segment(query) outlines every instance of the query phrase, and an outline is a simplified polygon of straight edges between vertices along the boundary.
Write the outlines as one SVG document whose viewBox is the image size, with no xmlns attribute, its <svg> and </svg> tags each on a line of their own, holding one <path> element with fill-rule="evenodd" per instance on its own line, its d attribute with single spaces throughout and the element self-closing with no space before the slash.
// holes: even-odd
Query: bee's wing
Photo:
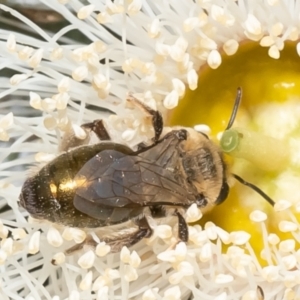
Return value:
<svg viewBox="0 0 300 300">
<path fill-rule="evenodd" d="M 104 150 L 87 162 L 78 173 L 75 178 L 77 185 L 76 194 L 74 198 L 74 204 L 77 209 L 93 217 L 102 218 L 106 213 L 109 214 L 113 209 L 118 208 L 138 211 L 146 206 L 159 205 L 189 205 L 194 199 L 195 193 L 187 188 L 185 176 L 179 171 L 179 156 L 178 145 L 180 141 L 173 137 L 165 139 L 160 143 L 136 155 L 129 155 L 113 150 Z M 100 211 L 102 216 L 98 216 Z"/>
</svg>

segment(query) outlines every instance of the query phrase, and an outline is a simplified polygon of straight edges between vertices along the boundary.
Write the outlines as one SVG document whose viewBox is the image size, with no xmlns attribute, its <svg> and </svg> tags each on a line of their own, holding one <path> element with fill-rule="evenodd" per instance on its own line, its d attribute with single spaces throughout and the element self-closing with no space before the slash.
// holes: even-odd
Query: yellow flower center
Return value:
<svg viewBox="0 0 300 300">
<path fill-rule="evenodd" d="M 233 126 L 257 132 L 258 140 L 253 139 L 253 147 L 257 149 L 256 156 L 263 155 L 264 159 L 251 162 L 241 158 L 226 158 L 231 172 L 256 185 L 275 201 L 285 200 L 289 201 L 296 207 L 300 200 L 300 182 L 299 178 L 300 164 L 300 122 L 300 82 L 299 59 L 294 44 L 286 44 L 280 58 L 276 60 L 269 57 L 266 48 L 261 47 L 256 43 L 248 42 L 243 44 L 234 56 L 222 56 L 222 64 L 218 69 L 213 70 L 206 66 L 199 71 L 199 79 L 198 88 L 194 91 L 188 91 L 170 118 L 171 125 L 194 126 L 198 124 L 206 124 L 210 126 L 212 140 L 218 144 L 217 135 L 225 130 L 232 111 L 238 86 L 243 90 L 242 102 Z M 227 231 L 244 230 L 251 234 L 251 244 L 259 258 L 263 247 L 262 229 L 261 225 L 250 220 L 249 215 L 253 210 L 261 210 L 268 214 L 268 218 L 265 222 L 269 233 L 276 233 L 282 240 L 288 238 L 295 238 L 289 229 L 284 227 L 282 221 L 297 221 L 292 219 L 297 214 L 294 208 L 290 211 L 278 212 L 259 195 L 249 188 L 230 178 L 229 182 L 233 185 L 228 198 L 224 203 L 216 207 L 201 220 L 201 225 L 210 220 Z M 274 138 L 278 145 L 286 147 L 287 159 L 272 170 L 272 161 L 276 162 L 276 155 L 272 155 L 274 147 L 268 144 L 268 139 L 263 136 Z"/>
</svg>

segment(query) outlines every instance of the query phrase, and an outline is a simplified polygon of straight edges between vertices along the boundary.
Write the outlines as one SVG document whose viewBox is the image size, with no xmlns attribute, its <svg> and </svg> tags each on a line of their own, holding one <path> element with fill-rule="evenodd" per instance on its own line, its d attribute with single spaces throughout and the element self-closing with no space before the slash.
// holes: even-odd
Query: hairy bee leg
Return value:
<svg viewBox="0 0 300 300">
<path fill-rule="evenodd" d="M 134 221 L 134 222 L 138 227 L 136 231 L 134 232 L 127 233 L 123 233 L 118 236 L 111 238 L 104 238 L 103 241 L 105 241 L 107 245 L 111 246 L 111 252 L 120 252 L 123 246 L 130 247 L 132 246 L 144 238 L 147 238 L 151 236 L 153 231 L 152 230 L 145 216 L 140 219 Z"/>
<path fill-rule="evenodd" d="M 188 241 L 189 235 L 188 226 L 185 220 L 182 215 L 178 212 L 176 212 L 176 214 L 178 218 L 178 236 L 181 241 L 186 242 Z"/>
<path fill-rule="evenodd" d="M 111 139 L 107 130 L 105 127 L 102 119 L 97 119 L 99 120 L 95 120 L 92 122 L 81 125 L 82 128 L 87 129 L 88 129 L 94 132 L 101 141 L 106 140 L 111 140 Z"/>
<path fill-rule="evenodd" d="M 83 246 L 88 246 L 92 248 L 96 248 L 97 244 L 97 242 L 91 237 L 93 236 L 87 236 L 87 238 L 81 243 L 75 245 L 65 250 L 64 253 L 66 255 L 71 255 L 78 251 L 82 250 L 85 247 Z M 55 261 L 52 261 L 52 264 L 55 264 Z"/>
<path fill-rule="evenodd" d="M 152 125 L 154 129 L 155 134 L 154 137 L 154 142 L 157 142 L 159 139 L 163 129 L 163 118 L 160 112 L 155 110 L 154 110 L 147 105 L 143 103 L 136 98 L 131 94 L 129 94 L 127 100 L 129 102 L 131 102 L 138 107 L 143 110 L 152 117 Z"/>
<path fill-rule="evenodd" d="M 100 141 L 109 140 L 110 140 L 110 137 L 104 125 L 103 120 L 99 119 L 100 120 L 95 120 L 92 122 L 81 125 L 81 127 L 86 133 L 86 137 L 85 139 L 81 139 L 75 136 L 74 131 L 72 130 L 68 132 L 64 135 L 59 148 L 60 151 L 67 151 L 71 149 L 72 148 L 88 144 L 90 140 L 90 132 L 93 131 L 99 139 Z"/>
</svg>

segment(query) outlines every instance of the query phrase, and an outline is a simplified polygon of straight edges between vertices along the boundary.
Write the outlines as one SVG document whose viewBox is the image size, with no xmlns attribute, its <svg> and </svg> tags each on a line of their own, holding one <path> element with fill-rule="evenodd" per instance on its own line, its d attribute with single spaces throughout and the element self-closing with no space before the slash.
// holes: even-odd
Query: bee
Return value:
<svg viewBox="0 0 300 300">
<path fill-rule="evenodd" d="M 129 230 L 120 234 L 116 233 L 113 238 L 104 240 L 111 246 L 112 252 L 120 251 L 123 246 L 130 247 L 142 239 L 150 237 L 153 231 L 149 223 L 150 218 L 161 218 L 171 215 L 178 216 L 178 239 L 187 243 L 189 234 L 187 222 L 184 217 L 185 212 L 194 202 L 202 211 L 223 202 L 228 197 L 229 189 L 227 180 L 228 172 L 222 151 L 205 134 L 190 128 L 174 127 L 171 131 L 162 136 L 163 126 L 163 119 L 161 113 L 152 109 L 131 96 L 131 101 L 151 116 L 154 133 L 153 142 L 149 145 L 140 144 L 136 152 L 125 145 L 112 142 L 102 120 L 96 120 L 81 126 L 88 134 L 88 138 L 82 141 L 73 137 L 66 138 L 64 144 L 65 151 L 26 180 L 22 188 L 19 200 L 20 205 L 27 210 L 32 217 L 72 227 L 87 228 L 108 228 L 118 224 L 122 225 L 131 220 L 135 226 L 135 230 Z M 235 118 L 241 98 L 241 89 L 238 90 L 233 112 L 226 130 L 231 127 Z M 233 173 L 233 175 L 238 181 L 253 188 L 268 201 L 273 205 L 273 201 L 259 189 Z M 90 134 L 95 134 L 99 140 L 97 144 L 89 145 Z"/>
</svg>

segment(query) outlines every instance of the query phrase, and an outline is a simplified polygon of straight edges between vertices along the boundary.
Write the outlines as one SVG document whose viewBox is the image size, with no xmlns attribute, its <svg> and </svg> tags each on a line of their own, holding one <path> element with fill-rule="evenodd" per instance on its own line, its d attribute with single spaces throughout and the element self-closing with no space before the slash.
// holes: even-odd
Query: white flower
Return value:
<svg viewBox="0 0 300 300">
<path fill-rule="evenodd" d="M 203 229 L 198 225 L 190 228 L 190 241 L 186 244 L 177 242 L 177 230 L 166 224 L 154 225 L 154 235 L 147 241 L 143 240 L 129 249 L 124 247 L 120 253 L 110 253 L 110 247 L 100 240 L 95 249 L 86 245 L 83 250 L 66 257 L 63 252 L 69 247 L 80 244 L 86 237 L 86 230 L 70 229 L 33 220 L 16 203 L 29 165 L 48 161 L 57 153 L 60 136 L 72 128 L 76 138 L 85 139 L 86 134 L 79 125 L 97 119 L 103 119 L 113 140 L 134 147 L 141 142 L 150 141 L 154 133 L 148 126 L 148 118 L 140 110 L 130 108 L 126 100 L 128 93 L 132 93 L 148 105 L 165 113 L 178 105 L 187 90 L 197 89 L 200 68 L 205 65 L 215 69 L 221 66 L 224 55 L 234 55 L 243 41 L 250 40 L 269 48 L 269 56 L 278 59 L 286 41 L 299 41 L 300 27 L 299 19 L 300 9 L 298 1 L 238 1 L 230 0 L 192 1 L 90 0 L 85 7 L 79 0 L 39 0 L 50 10 L 57 11 L 69 24 L 54 33 L 42 29 L 13 8 L 0 4 L 0 10 L 12 15 L 13 19 L 7 19 L 7 15 L 0 14 L 1 23 L 13 24 L 21 30 L 0 29 L 0 65 L 4 74 L 0 78 L 0 140 L 11 144 L 1 142 L 0 161 L 0 266 L 0 298 L 49 299 L 186 299 L 192 294 L 195 299 L 256 299 L 259 289 L 263 290 L 266 298 L 289 299 L 295 294 L 299 294 L 299 268 L 300 254 L 294 239 L 283 241 L 275 234 L 268 234 L 265 223 L 268 219 L 263 212 L 255 210 L 250 218 L 260 226 L 264 248 L 261 255 L 269 265 L 262 268 L 249 242 L 250 234 L 245 231 L 228 232 L 209 222 Z M 276 207 L 278 213 L 284 210 L 286 219 L 279 223 L 281 232 L 291 232 L 299 242 L 299 224 L 288 204 L 284 201 Z M 194 205 L 188 211 L 188 217 L 191 222 L 201 218 L 201 214 Z M 75 31 L 80 38 L 72 38 L 67 34 Z M 300 42 L 294 47 L 300 56 Z M 222 253 L 224 244 L 229 245 L 228 250 Z M 293 185 L 300 187 L 296 178 Z"/>
</svg>

